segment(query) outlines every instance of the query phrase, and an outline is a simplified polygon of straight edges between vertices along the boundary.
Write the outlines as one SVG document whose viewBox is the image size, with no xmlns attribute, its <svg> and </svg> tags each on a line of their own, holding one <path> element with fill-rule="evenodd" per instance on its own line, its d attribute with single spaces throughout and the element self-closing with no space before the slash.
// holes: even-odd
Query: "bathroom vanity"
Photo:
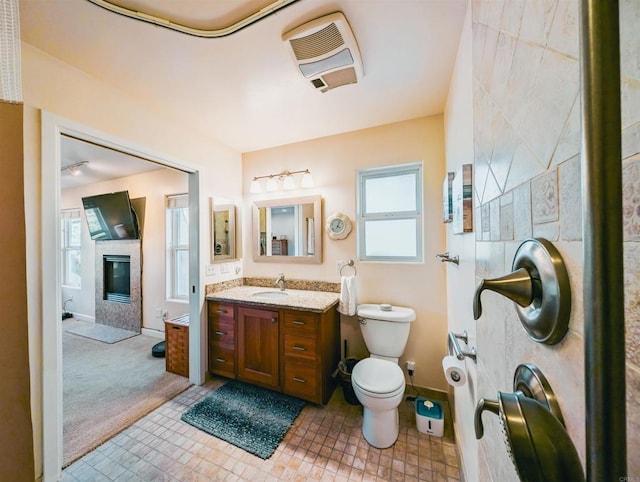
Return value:
<svg viewBox="0 0 640 482">
<path fill-rule="evenodd" d="M 319 404 L 327 404 L 335 386 L 335 381 L 331 376 L 340 359 L 339 316 L 337 312 L 338 293 L 298 290 L 280 291 L 251 286 L 242 286 L 208 295 L 208 330 L 209 371 L 214 374 L 258 385 Z"/>
</svg>

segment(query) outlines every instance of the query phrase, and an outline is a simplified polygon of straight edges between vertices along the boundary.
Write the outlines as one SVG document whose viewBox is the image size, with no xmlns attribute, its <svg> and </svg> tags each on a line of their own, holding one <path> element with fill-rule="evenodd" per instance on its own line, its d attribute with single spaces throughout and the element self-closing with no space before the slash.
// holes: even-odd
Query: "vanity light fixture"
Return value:
<svg viewBox="0 0 640 482">
<path fill-rule="evenodd" d="M 277 174 L 271 174 L 263 176 L 255 176 L 252 181 L 249 189 L 250 193 L 259 193 L 263 191 L 260 179 L 267 179 L 266 184 L 266 192 L 274 192 L 278 190 L 280 186 L 279 180 L 281 181 L 282 189 L 291 190 L 296 188 L 294 174 L 303 174 L 300 185 L 303 188 L 310 188 L 314 186 L 313 178 L 309 170 L 305 169 L 306 170 L 292 171 L 285 170 Z"/>
<path fill-rule="evenodd" d="M 66 166 L 61 167 L 61 172 L 67 172 L 73 176 L 77 176 L 81 174 L 81 167 L 82 167 L 89 163 L 89 161 L 82 161 Z"/>
</svg>

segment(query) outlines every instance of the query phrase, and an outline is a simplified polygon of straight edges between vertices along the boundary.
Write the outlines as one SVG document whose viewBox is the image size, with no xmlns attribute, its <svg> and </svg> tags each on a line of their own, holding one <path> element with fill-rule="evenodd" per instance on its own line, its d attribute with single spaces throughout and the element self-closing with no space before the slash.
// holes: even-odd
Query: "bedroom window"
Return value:
<svg viewBox="0 0 640 482">
<path fill-rule="evenodd" d="M 357 171 L 357 218 L 358 258 L 364 261 L 401 262 L 423 262 L 422 245 L 422 228 L 423 224 L 422 193 L 422 162 L 411 163 L 378 168 L 364 169 Z"/>
<path fill-rule="evenodd" d="M 61 241 L 62 251 L 61 255 L 62 261 L 62 285 L 68 287 L 81 288 L 81 224 L 80 209 L 69 209 L 62 211 L 61 215 L 62 223 Z"/>
<path fill-rule="evenodd" d="M 167 298 L 177 300 L 188 300 L 189 292 L 189 225 L 188 194 L 168 195 L 166 201 L 166 230 L 167 252 L 166 268 L 167 284 Z"/>
</svg>

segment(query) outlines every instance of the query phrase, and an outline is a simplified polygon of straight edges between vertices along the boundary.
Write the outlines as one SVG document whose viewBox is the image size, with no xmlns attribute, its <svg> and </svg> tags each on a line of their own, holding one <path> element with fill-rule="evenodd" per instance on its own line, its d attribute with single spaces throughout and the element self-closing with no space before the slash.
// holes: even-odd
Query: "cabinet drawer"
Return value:
<svg viewBox="0 0 640 482">
<path fill-rule="evenodd" d="M 235 325 L 232 320 L 231 322 L 222 320 L 212 320 L 210 324 L 209 340 L 227 348 L 235 348 Z"/>
<path fill-rule="evenodd" d="M 232 345 L 230 348 L 222 346 L 214 341 L 210 343 L 209 352 L 210 353 L 209 368 L 211 372 L 217 373 L 233 377 L 235 374 L 235 350 Z"/>
<path fill-rule="evenodd" d="M 311 313 L 289 312 L 285 312 L 284 317 L 284 324 L 283 328 L 285 333 L 295 334 L 305 336 L 315 336 L 316 334 L 319 323 L 319 319 L 318 315 Z"/>
<path fill-rule="evenodd" d="M 221 319 L 225 319 L 233 321 L 234 315 L 234 305 L 232 304 L 213 301 L 208 301 L 208 312 L 209 318 Z"/>
<path fill-rule="evenodd" d="M 315 338 L 303 337 L 297 335 L 285 334 L 284 337 L 284 352 L 285 356 L 290 356 L 303 358 L 313 360 L 315 360 L 317 356 L 317 344 Z"/>
<path fill-rule="evenodd" d="M 284 375 L 284 392 L 287 394 L 316 402 L 318 402 L 320 398 L 319 386 L 317 373 L 317 369 L 313 363 L 305 362 L 300 362 L 289 359 L 285 360 Z"/>
</svg>

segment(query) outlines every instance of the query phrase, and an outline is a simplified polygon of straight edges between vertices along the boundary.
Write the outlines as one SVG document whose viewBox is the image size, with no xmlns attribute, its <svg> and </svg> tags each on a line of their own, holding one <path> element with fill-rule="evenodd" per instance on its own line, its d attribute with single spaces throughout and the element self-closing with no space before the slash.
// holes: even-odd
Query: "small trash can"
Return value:
<svg viewBox="0 0 640 482">
<path fill-rule="evenodd" d="M 416 422 L 418 431 L 442 438 L 444 430 L 444 413 L 442 405 L 440 402 L 419 397 L 415 399 Z"/>
<path fill-rule="evenodd" d="M 338 365 L 337 372 L 338 378 L 342 388 L 345 401 L 352 405 L 361 405 L 355 394 L 351 381 L 351 374 L 354 367 L 360 360 L 356 358 L 348 358 L 344 361 L 340 361 Z"/>
</svg>

